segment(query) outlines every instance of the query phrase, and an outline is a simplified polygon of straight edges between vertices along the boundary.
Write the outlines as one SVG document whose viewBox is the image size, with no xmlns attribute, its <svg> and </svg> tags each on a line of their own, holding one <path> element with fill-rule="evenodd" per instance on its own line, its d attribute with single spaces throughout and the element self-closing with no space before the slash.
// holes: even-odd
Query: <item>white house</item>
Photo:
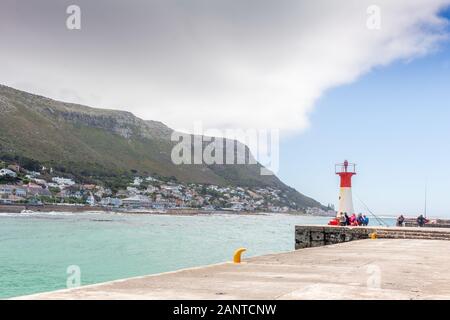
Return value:
<svg viewBox="0 0 450 320">
<path fill-rule="evenodd" d="M 53 176 L 52 181 L 58 184 L 59 185 L 66 185 L 70 186 L 75 184 L 75 183 L 72 179 L 59 177 L 54 177 Z"/>
<path fill-rule="evenodd" d="M 13 178 L 17 177 L 17 175 L 14 171 L 4 168 L 5 169 L 0 169 L 0 177 L 5 176 L 13 177 Z"/>
<path fill-rule="evenodd" d="M 58 188 L 59 186 L 58 184 L 53 182 L 49 182 L 48 184 L 47 182 L 47 185 L 50 189 L 50 187 L 53 188 Z M 39 183 L 35 181 L 35 182 L 39 184 Z"/>
<path fill-rule="evenodd" d="M 231 209 L 233 211 L 243 211 L 245 208 L 243 204 L 243 203 L 236 201 L 232 201 L 231 204 L 232 204 Z"/>
<path fill-rule="evenodd" d="M 28 171 L 27 177 L 30 176 L 32 178 L 34 178 L 40 175 L 40 173 L 38 172 L 32 171 Z"/>
<path fill-rule="evenodd" d="M 123 199 L 122 202 L 124 206 L 133 207 L 137 208 L 140 207 L 150 207 L 151 205 L 151 201 L 148 197 L 141 195 L 136 195 L 131 197 Z"/>
<path fill-rule="evenodd" d="M 20 187 L 16 187 L 14 191 L 14 194 L 19 197 L 23 197 L 23 198 L 27 196 L 27 189 L 25 188 Z"/>
<path fill-rule="evenodd" d="M 140 186 L 143 181 L 143 179 L 139 177 L 135 177 L 133 183 L 134 186 Z"/>
<path fill-rule="evenodd" d="M 133 195 L 140 194 L 140 191 L 135 187 L 127 187 L 127 190 L 128 194 Z"/>
<path fill-rule="evenodd" d="M 94 196 L 91 194 L 90 194 L 87 199 L 86 202 L 88 204 L 91 206 L 94 206 L 96 203 Z"/>
<path fill-rule="evenodd" d="M 39 179 L 36 178 L 32 179 L 33 182 L 40 185 L 47 185 L 47 181 L 43 179 Z M 56 183 L 56 187 L 58 186 Z"/>
</svg>

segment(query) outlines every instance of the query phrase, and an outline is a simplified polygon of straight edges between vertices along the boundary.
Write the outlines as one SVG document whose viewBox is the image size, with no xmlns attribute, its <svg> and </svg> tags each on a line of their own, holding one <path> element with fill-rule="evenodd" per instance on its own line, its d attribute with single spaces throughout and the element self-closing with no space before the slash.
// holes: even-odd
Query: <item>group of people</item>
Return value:
<svg viewBox="0 0 450 320">
<path fill-rule="evenodd" d="M 420 227 L 424 227 L 426 223 L 430 222 L 429 221 L 429 220 L 425 218 L 421 213 L 416 220 L 418 226 Z M 400 227 L 406 226 L 405 225 L 405 217 L 402 215 L 401 215 L 397 218 L 396 225 Z"/>
<path fill-rule="evenodd" d="M 369 219 L 367 216 L 360 213 L 357 216 L 354 212 L 350 217 L 346 212 L 340 216 L 340 221 L 339 221 L 341 226 L 367 226 L 369 223 Z"/>
</svg>

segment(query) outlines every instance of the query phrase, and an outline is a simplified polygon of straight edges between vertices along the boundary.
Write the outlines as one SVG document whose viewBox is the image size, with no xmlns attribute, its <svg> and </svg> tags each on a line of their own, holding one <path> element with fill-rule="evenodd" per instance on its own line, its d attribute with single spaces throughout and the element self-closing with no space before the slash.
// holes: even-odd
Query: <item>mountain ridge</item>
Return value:
<svg viewBox="0 0 450 320">
<path fill-rule="evenodd" d="M 310 207 L 324 207 L 318 202 L 302 194 L 285 184 L 275 176 L 263 176 L 259 174 L 262 167 L 259 163 L 242 165 L 208 165 L 204 164 L 176 165 L 171 161 L 171 151 L 175 143 L 170 138 L 174 130 L 159 121 L 141 119 L 126 111 L 94 108 L 78 104 L 62 102 L 38 95 L 0 85 L 0 155 L 2 159 L 22 157 L 52 168 L 59 174 L 73 177 L 83 181 L 101 181 L 107 183 L 123 175 L 127 177 L 134 174 L 145 174 L 171 177 L 181 182 L 239 186 L 274 187 L 284 190 L 293 203 L 300 209 Z M 235 149 L 240 142 L 236 142 Z"/>
</svg>

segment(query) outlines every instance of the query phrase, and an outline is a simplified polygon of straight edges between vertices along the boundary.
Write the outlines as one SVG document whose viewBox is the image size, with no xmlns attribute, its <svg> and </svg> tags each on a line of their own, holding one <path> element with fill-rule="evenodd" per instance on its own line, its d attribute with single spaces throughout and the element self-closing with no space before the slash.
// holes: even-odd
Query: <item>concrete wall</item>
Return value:
<svg viewBox="0 0 450 320">
<path fill-rule="evenodd" d="M 0 207 L 0 212 L 3 213 L 20 213 L 21 211 L 26 209 L 27 208 L 23 205 L 5 205 L 1 204 Z"/>
<path fill-rule="evenodd" d="M 378 238 L 393 239 L 418 239 L 441 240 L 450 240 L 450 229 L 438 228 L 418 228 L 396 227 L 351 227 L 329 226 L 315 226 L 308 225 L 304 226 L 296 226 L 295 233 L 295 248 L 300 249 L 310 247 L 315 247 L 335 244 L 357 240 L 368 239 L 372 233 L 376 233 Z"/>
<path fill-rule="evenodd" d="M 425 225 L 426 227 L 435 228 L 450 228 L 450 220 L 446 219 L 432 219 L 430 222 Z M 412 218 L 407 218 L 405 221 L 405 226 L 408 227 L 418 227 L 418 225 L 416 219 Z"/>
<path fill-rule="evenodd" d="M 300 249 L 308 247 L 315 247 L 334 244 L 356 240 L 367 239 L 369 238 L 369 234 L 373 232 L 367 228 L 361 227 L 349 227 L 327 226 L 296 226 L 295 235 L 295 248 Z"/>
</svg>

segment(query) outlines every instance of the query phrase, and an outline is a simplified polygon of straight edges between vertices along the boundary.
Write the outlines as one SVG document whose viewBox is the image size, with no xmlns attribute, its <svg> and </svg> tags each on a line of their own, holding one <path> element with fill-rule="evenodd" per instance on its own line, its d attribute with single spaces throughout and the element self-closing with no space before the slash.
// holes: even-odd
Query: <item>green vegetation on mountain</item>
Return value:
<svg viewBox="0 0 450 320">
<path fill-rule="evenodd" d="M 171 150 L 176 143 L 170 140 L 173 130 L 158 121 L 145 121 L 128 112 L 93 108 L 80 105 L 61 102 L 24 92 L 0 85 L 0 160 L 6 163 L 17 163 L 31 171 L 43 167 L 52 168 L 52 173 L 72 178 L 85 183 L 102 183 L 114 189 L 124 186 L 135 175 L 150 175 L 181 182 L 188 182 L 220 185 L 265 187 L 270 186 L 282 189 L 299 208 L 312 207 L 322 207 L 318 202 L 303 195 L 282 183 L 275 175 L 269 176 L 260 175 L 261 164 L 248 165 L 205 165 L 175 165 L 171 159 Z"/>
</svg>

